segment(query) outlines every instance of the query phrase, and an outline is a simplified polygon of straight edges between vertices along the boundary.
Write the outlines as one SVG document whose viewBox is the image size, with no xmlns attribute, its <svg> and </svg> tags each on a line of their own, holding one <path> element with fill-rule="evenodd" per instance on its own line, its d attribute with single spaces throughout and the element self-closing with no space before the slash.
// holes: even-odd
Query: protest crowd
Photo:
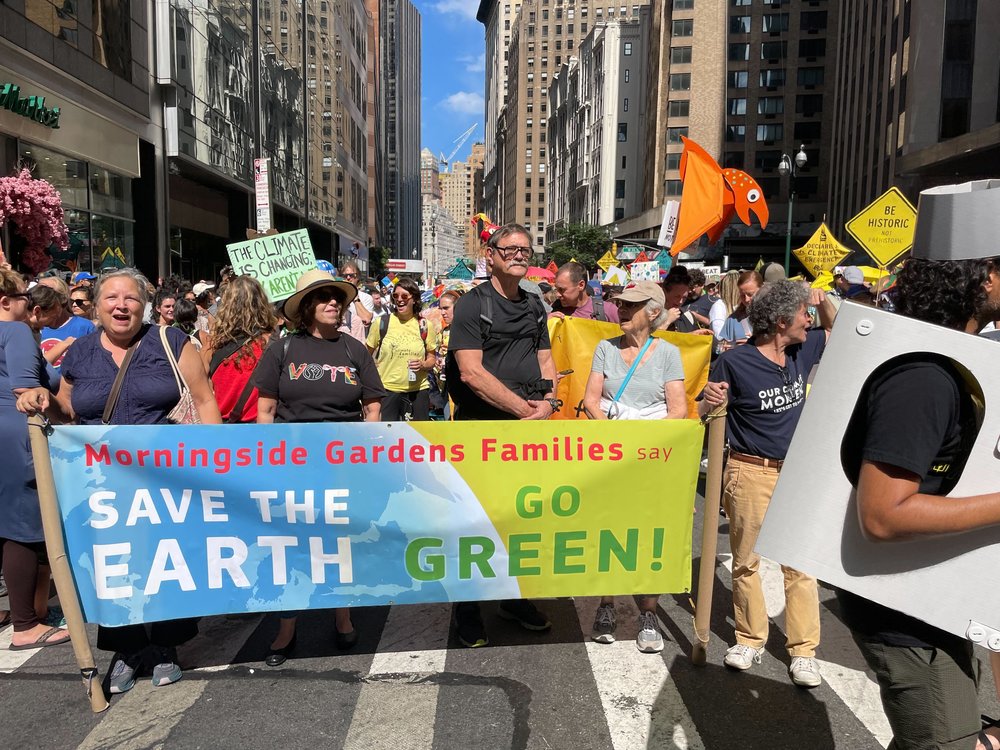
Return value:
<svg viewBox="0 0 1000 750">
<path fill-rule="evenodd" d="M 28 279 L 6 267 L 0 273 L 0 413 L 11 448 L 3 453 L 0 541 L 10 612 L 0 612 L 0 624 L 12 626 L 11 649 L 59 646 L 70 641 L 60 609 L 48 604 L 51 585 L 25 415 L 44 411 L 51 421 L 84 425 L 243 424 L 449 420 L 545 420 L 567 406 L 557 397 L 559 380 L 549 336 L 549 319 L 584 318 L 619 327 L 595 348 L 581 408 L 591 420 L 688 419 L 684 369 L 680 350 L 657 331 L 712 339 L 711 374 L 698 402 L 700 414 L 713 419 L 724 407 L 728 443 L 721 496 L 731 544 L 735 633 L 724 662 L 733 671 L 750 670 L 763 659 L 768 625 L 755 542 L 840 304 L 848 300 L 974 334 L 1000 317 L 1000 266 L 984 247 L 957 259 L 929 254 L 908 259 L 889 283 L 872 284 L 855 265 L 839 269 L 831 289 L 814 288 L 773 264 L 707 279 L 700 269 L 674 265 L 661 281 L 637 281 L 594 293 L 590 269 L 572 260 L 558 269 L 551 284 L 525 281 L 533 250 L 529 231 L 512 223 L 483 237 L 487 277 L 432 293 L 405 277 L 388 286 L 363 277 L 353 260 L 337 269 L 323 260 L 300 277 L 291 296 L 273 304 L 256 278 L 223 269 L 220 278 L 190 283 L 173 275 L 154 284 L 133 268 Z M 998 495 L 953 502 L 942 497 L 955 482 L 929 469 L 944 463 L 960 465 L 969 446 L 961 437 L 974 408 L 960 374 L 944 359 L 930 356 L 886 372 L 869 390 L 852 460 L 861 524 L 870 537 L 886 540 L 918 534 L 951 533 L 1000 523 Z M 844 618 L 881 688 L 897 747 L 1000 748 L 1000 729 L 982 728 L 976 703 L 977 669 L 971 643 L 853 594 L 838 592 Z M 162 687 L 182 678 L 176 648 L 196 635 L 199 624 L 188 619 L 99 629 L 97 647 L 108 653 L 106 687 L 111 694 L 124 693 L 143 675 Z M 822 683 L 816 651 L 822 647 L 817 580 L 783 566 L 789 679 L 806 690 Z M 619 632 L 612 595 L 600 598 L 591 636 L 597 644 L 632 638 L 640 652 L 655 654 L 665 647 L 654 592 L 639 598 L 639 631 Z M 490 644 L 481 602 L 454 603 L 457 640 L 470 649 Z M 296 611 L 279 611 L 265 665 L 275 668 L 296 655 Z M 538 633 L 552 627 L 543 609 L 524 598 L 493 604 L 500 616 Z M 349 608 L 333 610 L 331 636 L 339 649 L 351 649 L 358 637 Z M 912 408 L 918 394 L 941 394 L 936 407 Z"/>
</svg>

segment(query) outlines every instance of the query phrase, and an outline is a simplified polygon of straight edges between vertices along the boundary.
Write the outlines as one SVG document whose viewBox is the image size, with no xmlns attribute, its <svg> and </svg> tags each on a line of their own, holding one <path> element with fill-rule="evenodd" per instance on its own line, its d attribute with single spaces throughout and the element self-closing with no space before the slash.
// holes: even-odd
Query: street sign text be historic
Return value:
<svg viewBox="0 0 1000 750">
<path fill-rule="evenodd" d="M 845 224 L 847 230 L 861 245 L 878 265 L 885 268 L 911 249 L 915 231 L 916 209 L 896 187 L 892 187 Z"/>
</svg>

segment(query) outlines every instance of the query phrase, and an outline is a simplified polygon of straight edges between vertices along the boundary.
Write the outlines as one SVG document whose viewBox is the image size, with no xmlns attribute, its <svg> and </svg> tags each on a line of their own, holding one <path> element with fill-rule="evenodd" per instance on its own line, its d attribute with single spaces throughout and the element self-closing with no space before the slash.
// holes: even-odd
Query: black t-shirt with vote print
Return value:
<svg viewBox="0 0 1000 750">
<path fill-rule="evenodd" d="M 741 453 L 767 458 L 784 460 L 805 400 L 806 382 L 812 368 L 819 360 L 825 348 L 826 332 L 819 328 L 808 332 L 806 342 L 786 347 L 785 352 L 786 364 L 782 368 L 764 356 L 751 340 L 746 344 L 724 352 L 719 358 L 710 376 L 712 382 L 728 382 L 727 432 L 731 449 Z"/>
<path fill-rule="evenodd" d="M 386 395 L 374 361 L 364 345 L 351 336 L 342 334 L 337 339 L 325 339 L 299 333 L 285 339 L 273 339 L 263 354 L 254 372 L 255 383 L 261 394 L 277 399 L 276 422 L 339 422 L 362 421 L 362 401 L 381 398 Z"/>
</svg>

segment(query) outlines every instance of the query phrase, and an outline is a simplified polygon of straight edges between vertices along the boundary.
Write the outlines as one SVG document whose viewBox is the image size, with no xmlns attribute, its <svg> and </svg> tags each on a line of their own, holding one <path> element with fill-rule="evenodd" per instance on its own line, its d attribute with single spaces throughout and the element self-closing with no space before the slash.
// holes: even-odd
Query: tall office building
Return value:
<svg viewBox="0 0 1000 750">
<path fill-rule="evenodd" d="M 442 191 L 442 204 L 454 220 L 462 237 L 465 257 L 475 258 L 480 246 L 478 234 L 471 222 L 472 217 L 484 210 L 482 200 L 485 147 L 484 143 L 475 143 L 469 156 L 465 161 L 456 161 L 451 163 L 449 172 L 441 173 L 439 177 Z"/>
<path fill-rule="evenodd" d="M 503 149 L 503 138 L 506 121 L 505 111 L 508 95 L 509 46 L 511 39 L 511 30 L 521 4 L 520 0 L 480 0 L 476 19 L 485 26 L 485 121 L 483 209 L 491 218 L 504 215 L 502 190 L 498 189 L 503 183 L 504 166 Z"/>
<path fill-rule="evenodd" d="M 997 61 L 1000 57 L 1000 4 L 984 0 L 946 0 L 930 3 L 897 0 L 894 4 L 872 0 L 840 0 L 838 47 L 842 50 L 835 82 L 836 105 L 833 126 L 830 196 L 831 227 L 838 227 L 889 187 L 897 184 L 915 201 L 920 190 L 939 184 L 996 176 L 1000 170 L 1000 101 L 997 82 Z"/>
<path fill-rule="evenodd" d="M 579 46 L 577 54 L 565 62 L 549 87 L 549 97 L 546 241 L 556 240 L 559 227 L 571 224 L 609 225 L 642 210 L 645 149 L 642 130 L 645 126 L 646 60 L 650 8 L 643 5 L 638 18 L 622 21 L 606 21 L 595 25 Z"/>
<path fill-rule="evenodd" d="M 367 157 L 368 243 L 369 247 L 383 247 L 384 206 L 383 127 L 384 129 L 381 67 L 380 0 L 365 0 L 365 5 L 370 21 L 368 31 L 368 55 L 367 66 L 368 84 L 366 92 L 367 147 Z"/>
<path fill-rule="evenodd" d="M 608 7 L 589 0 L 574 1 L 524 0 L 512 28 L 508 56 L 508 92 L 503 136 L 504 140 L 503 209 L 500 221 L 521 223 L 530 230 L 537 249 L 541 250 L 545 242 L 546 187 L 547 183 L 548 89 L 553 78 L 565 61 L 577 54 L 577 45 L 594 25 L 605 20 L 638 19 L 642 3 Z"/>
<path fill-rule="evenodd" d="M 410 0 L 383 0 L 380 9 L 380 58 L 382 77 L 384 158 L 383 169 L 384 191 L 384 213 L 383 244 L 391 249 L 392 257 L 404 259 L 420 258 L 421 241 L 420 153 L 421 91 L 420 79 L 421 61 L 421 16 Z"/>
</svg>

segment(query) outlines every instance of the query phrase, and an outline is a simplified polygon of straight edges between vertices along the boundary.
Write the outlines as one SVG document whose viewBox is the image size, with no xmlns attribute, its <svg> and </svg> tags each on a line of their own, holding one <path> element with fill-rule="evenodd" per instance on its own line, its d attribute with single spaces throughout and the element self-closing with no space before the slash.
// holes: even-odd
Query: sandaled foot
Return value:
<svg viewBox="0 0 1000 750">
<path fill-rule="evenodd" d="M 33 641 L 22 644 L 11 643 L 8 650 L 15 651 L 27 650 L 59 645 L 70 642 L 70 638 L 67 632 L 57 627 L 51 627 L 46 630 Z"/>
</svg>

